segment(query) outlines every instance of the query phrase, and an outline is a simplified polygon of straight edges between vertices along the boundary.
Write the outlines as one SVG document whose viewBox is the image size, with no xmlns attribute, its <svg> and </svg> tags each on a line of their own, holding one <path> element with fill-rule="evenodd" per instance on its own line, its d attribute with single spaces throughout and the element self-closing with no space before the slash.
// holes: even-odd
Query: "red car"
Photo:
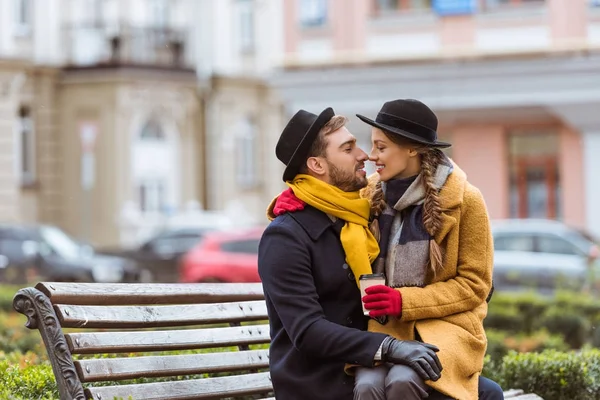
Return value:
<svg viewBox="0 0 600 400">
<path fill-rule="evenodd" d="M 255 228 L 232 232 L 214 232 L 206 234 L 200 243 L 191 249 L 182 259 L 180 267 L 180 281 L 185 283 L 218 282 L 236 283 L 243 282 L 260 282 L 258 271 L 258 246 L 264 228 Z"/>
</svg>

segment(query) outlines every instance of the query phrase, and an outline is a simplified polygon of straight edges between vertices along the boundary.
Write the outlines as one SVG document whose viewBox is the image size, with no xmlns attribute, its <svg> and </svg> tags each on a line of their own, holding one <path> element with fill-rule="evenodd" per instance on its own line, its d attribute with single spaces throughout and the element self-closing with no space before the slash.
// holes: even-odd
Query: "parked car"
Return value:
<svg viewBox="0 0 600 400">
<path fill-rule="evenodd" d="M 152 274 L 155 282 L 171 283 L 179 281 L 179 264 L 182 257 L 192 248 L 199 243 L 205 234 L 212 230 L 207 228 L 174 228 L 162 231 L 148 240 L 139 247 L 131 250 L 116 249 L 118 250 L 105 249 L 98 251 L 102 254 L 113 255 L 126 258 L 133 261 L 141 268 L 148 269 Z"/>
<path fill-rule="evenodd" d="M 202 241 L 184 256 L 181 263 L 181 281 L 186 283 L 209 282 L 260 282 L 257 265 L 258 261 L 258 246 L 264 228 L 252 228 L 239 231 L 215 232 L 206 234 Z"/>
<path fill-rule="evenodd" d="M 106 283 L 121 282 L 151 282 L 151 274 L 146 270 L 138 268 L 130 261 L 123 258 L 96 254 L 93 248 L 76 241 L 59 228 L 48 225 L 39 225 L 25 226 L 24 225 L 0 225 L 0 266 L 4 265 L 0 278 L 2 282 L 17 283 L 23 283 L 39 280 L 78 282 L 102 282 Z"/>
<path fill-rule="evenodd" d="M 599 252 L 598 245 L 590 235 L 557 221 L 533 219 L 508 219 L 510 220 L 494 221 L 492 225 L 495 252 L 494 257 L 494 286 L 499 290 L 521 289 L 529 287 L 535 288 L 542 292 L 550 292 L 558 288 L 582 289 L 594 286 L 600 277 Z"/>
</svg>

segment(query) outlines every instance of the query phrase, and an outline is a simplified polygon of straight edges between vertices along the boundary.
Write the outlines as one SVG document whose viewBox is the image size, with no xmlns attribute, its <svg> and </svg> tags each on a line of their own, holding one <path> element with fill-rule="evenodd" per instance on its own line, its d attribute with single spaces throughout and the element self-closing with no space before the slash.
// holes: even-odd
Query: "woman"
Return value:
<svg viewBox="0 0 600 400">
<path fill-rule="evenodd" d="M 386 274 L 386 284 L 368 288 L 363 300 L 372 318 L 387 317 L 387 321 L 383 326 L 373 319 L 369 323 L 369 330 L 385 333 L 400 339 L 416 339 L 437 346 L 443 370 L 438 381 L 424 381 L 408 367 L 382 365 L 375 368 L 356 368 L 355 399 L 410 399 L 433 398 L 470 400 L 479 398 L 503 399 L 502 390 L 493 382 L 480 377 L 487 343 L 482 321 L 487 313 L 487 300 L 492 288 L 493 243 L 486 206 L 481 193 L 467 181 L 465 173 L 440 150 L 451 145 L 437 140 L 437 117 L 427 106 L 417 100 L 396 100 L 385 103 L 375 120 L 358 115 L 361 120 L 372 126 L 372 151 L 369 158 L 377 165 L 377 171 L 362 194 L 371 200 L 374 219 L 372 228 L 379 237 L 380 255 L 373 265 L 373 271 Z"/>
</svg>

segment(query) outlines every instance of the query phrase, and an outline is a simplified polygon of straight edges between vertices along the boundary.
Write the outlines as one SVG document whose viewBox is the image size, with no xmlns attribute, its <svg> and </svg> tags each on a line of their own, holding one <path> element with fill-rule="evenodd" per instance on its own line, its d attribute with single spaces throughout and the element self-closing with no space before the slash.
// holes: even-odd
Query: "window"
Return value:
<svg viewBox="0 0 600 400">
<path fill-rule="evenodd" d="M 103 0 L 82 0 L 84 1 L 77 0 L 75 4 L 82 8 L 80 9 L 81 17 L 81 22 L 86 25 L 100 26 L 104 20 L 104 7 Z"/>
<path fill-rule="evenodd" d="M 376 6 L 378 11 L 383 11 L 381 12 L 390 11 L 395 11 L 399 6 L 399 1 L 401 0 L 376 0 Z"/>
<path fill-rule="evenodd" d="M 239 13 L 240 25 L 239 23 L 240 31 L 239 30 L 240 38 L 240 51 L 244 53 L 250 53 L 254 51 L 255 41 L 255 30 L 253 1 L 248 0 L 239 0 Z"/>
<path fill-rule="evenodd" d="M 494 250 L 499 251 L 531 252 L 535 251 L 534 250 L 534 239 L 532 235 L 526 234 L 513 234 L 509 235 L 499 235 L 494 238 Z"/>
<path fill-rule="evenodd" d="M 372 10 L 376 16 L 384 17 L 387 15 L 396 15 L 405 12 L 429 10 L 432 8 L 432 4 L 431 0 L 373 0 Z"/>
<path fill-rule="evenodd" d="M 580 255 L 580 253 L 572 244 L 565 240 L 559 237 L 551 236 L 540 236 L 538 239 L 538 251 L 542 253 L 546 253 L 568 255 Z"/>
<path fill-rule="evenodd" d="M 61 230 L 55 227 L 49 226 L 40 227 L 40 236 L 53 253 L 58 255 L 65 260 L 79 260 L 81 257 L 82 246 Z"/>
<path fill-rule="evenodd" d="M 165 138 L 162 128 L 157 119 L 151 118 L 144 126 L 139 137 L 143 140 L 164 140 Z"/>
<path fill-rule="evenodd" d="M 420 10 L 425 9 L 431 9 L 432 7 L 432 1 L 430 0 L 411 0 L 410 3 L 410 8 L 412 9 L 416 9 Z"/>
<path fill-rule="evenodd" d="M 14 13 L 14 17 L 15 35 L 20 36 L 24 36 L 29 35 L 31 31 L 32 19 L 32 0 L 13 0 Z"/>
<path fill-rule="evenodd" d="M 162 213 L 165 209 L 166 204 L 165 197 L 165 186 L 163 181 L 158 179 L 154 180 L 148 179 L 139 185 L 139 202 L 141 211 L 148 213 Z"/>
<path fill-rule="evenodd" d="M 236 135 L 236 172 L 237 182 L 240 187 L 247 188 L 253 188 L 257 183 L 257 159 L 256 155 L 257 147 L 257 137 L 256 126 L 251 118 L 246 118 L 241 121 L 237 128 Z"/>
<path fill-rule="evenodd" d="M 510 214 L 512 218 L 541 218 L 560 219 L 562 215 L 562 209 L 560 200 L 562 191 L 560 183 L 558 156 L 559 140 L 558 135 L 551 132 L 515 132 L 509 136 L 510 168 Z"/>
<path fill-rule="evenodd" d="M 163 28 L 168 26 L 169 18 L 169 13 L 168 0 L 152 0 L 151 5 L 151 13 L 150 17 L 153 27 Z"/>
<path fill-rule="evenodd" d="M 300 20 L 302 27 L 319 27 L 325 25 L 327 20 L 327 5 L 326 0 L 302 0 L 299 2 L 300 8 Z"/>
<path fill-rule="evenodd" d="M 546 0 L 480 0 L 480 5 L 483 9 L 488 10 L 501 9 L 505 9 L 522 6 L 533 5 L 537 5 L 544 4 Z"/>
<path fill-rule="evenodd" d="M 233 253 L 254 254 L 258 254 L 259 239 L 250 239 L 246 240 L 229 241 L 225 242 L 221 245 L 221 249 L 225 252 Z"/>
<path fill-rule="evenodd" d="M 33 183 L 35 180 L 35 162 L 36 158 L 35 143 L 35 138 L 32 119 L 31 117 L 29 107 L 22 106 L 19 111 L 19 115 L 16 130 L 18 140 L 17 141 L 19 148 L 19 171 L 21 179 L 21 183 L 25 185 Z"/>
</svg>

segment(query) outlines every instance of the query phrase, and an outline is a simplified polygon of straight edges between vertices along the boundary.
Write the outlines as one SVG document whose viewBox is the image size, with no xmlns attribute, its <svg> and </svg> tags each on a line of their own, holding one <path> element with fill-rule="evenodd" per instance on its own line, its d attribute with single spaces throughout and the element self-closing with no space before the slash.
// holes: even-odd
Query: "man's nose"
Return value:
<svg viewBox="0 0 600 400">
<path fill-rule="evenodd" d="M 369 157 L 366 152 L 361 149 L 359 149 L 359 154 L 357 158 L 357 160 L 363 162 L 369 159 Z"/>
</svg>

